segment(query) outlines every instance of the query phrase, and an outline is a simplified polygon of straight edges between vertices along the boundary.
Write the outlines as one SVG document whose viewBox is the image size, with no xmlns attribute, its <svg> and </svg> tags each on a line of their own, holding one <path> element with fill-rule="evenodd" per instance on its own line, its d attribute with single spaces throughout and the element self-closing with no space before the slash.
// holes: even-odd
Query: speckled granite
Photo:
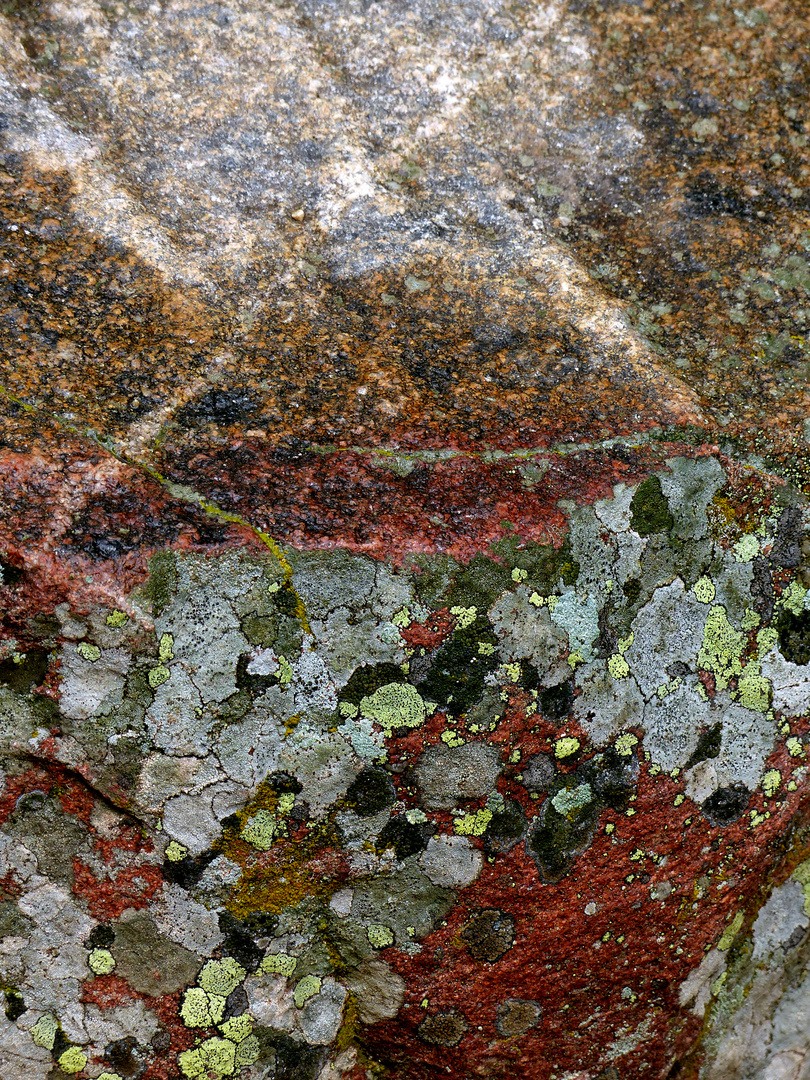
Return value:
<svg viewBox="0 0 810 1080">
<path fill-rule="evenodd" d="M 0 2 L 0 969 L 1 1079 L 418 1080 L 524 1077 L 528 1080 L 806 1080 L 810 1073 L 810 869 L 807 758 L 810 735 L 810 429 L 805 336 L 810 288 L 810 157 L 806 129 L 810 19 L 803 5 L 639 2 L 492 5 L 460 3 L 66 2 Z"/>
</svg>

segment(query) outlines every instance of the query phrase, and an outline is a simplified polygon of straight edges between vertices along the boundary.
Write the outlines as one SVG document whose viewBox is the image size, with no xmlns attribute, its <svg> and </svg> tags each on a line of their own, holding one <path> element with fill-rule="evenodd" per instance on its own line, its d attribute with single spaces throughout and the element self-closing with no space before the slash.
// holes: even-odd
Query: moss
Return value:
<svg viewBox="0 0 810 1080">
<path fill-rule="evenodd" d="M 145 587 L 146 598 L 151 602 L 153 616 L 159 616 L 164 612 L 177 588 L 178 580 L 176 555 L 170 551 L 163 551 L 154 555 L 148 562 L 149 577 Z"/>
<path fill-rule="evenodd" d="M 639 485 L 631 501 L 631 528 L 643 537 L 656 533 L 668 533 L 673 529 L 674 520 L 662 490 L 658 476 L 650 476 Z"/>
</svg>

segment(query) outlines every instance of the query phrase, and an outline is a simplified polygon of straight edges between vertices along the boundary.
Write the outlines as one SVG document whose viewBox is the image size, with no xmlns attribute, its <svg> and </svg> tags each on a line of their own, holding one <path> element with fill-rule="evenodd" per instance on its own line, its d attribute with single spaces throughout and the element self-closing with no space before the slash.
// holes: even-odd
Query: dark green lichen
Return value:
<svg viewBox="0 0 810 1080">
<path fill-rule="evenodd" d="M 805 665 L 810 663 L 810 611 L 803 610 L 798 615 L 789 610 L 783 610 L 777 619 L 776 626 L 778 634 L 779 648 L 785 658 L 792 663 L 799 665 Z"/>
<path fill-rule="evenodd" d="M 346 684 L 339 692 L 339 701 L 358 706 L 363 698 L 369 697 L 382 687 L 394 683 L 402 683 L 406 681 L 406 676 L 398 665 L 386 662 L 374 665 L 366 664 L 355 669 Z"/>
<path fill-rule="evenodd" d="M 566 681 L 545 689 L 538 694 L 538 707 L 541 713 L 549 719 L 558 720 L 568 715 L 574 700 L 575 693 L 572 681 Z"/>
<path fill-rule="evenodd" d="M 171 551 L 163 551 L 154 555 L 148 562 L 149 576 L 144 590 L 147 598 L 151 603 L 153 616 L 160 616 L 169 604 L 177 588 L 178 580 L 176 554 Z"/>
<path fill-rule="evenodd" d="M 483 837 L 485 850 L 488 854 L 507 852 L 513 849 L 525 834 L 528 826 L 528 820 L 523 810 L 517 802 L 510 800 L 506 800 L 502 809 L 494 812 L 488 824 Z"/>
<path fill-rule="evenodd" d="M 701 734 L 697 745 L 686 766 L 687 770 L 702 761 L 718 757 L 721 748 L 722 736 L 722 724 L 718 722 L 712 727 Z"/>
<path fill-rule="evenodd" d="M 701 808 L 703 814 L 713 825 L 724 827 L 739 819 L 746 811 L 750 797 L 750 791 L 742 784 L 736 784 L 731 786 L 719 788 L 702 803 Z"/>
<path fill-rule="evenodd" d="M 426 849 L 429 840 L 436 830 L 436 826 L 429 822 L 420 822 L 412 823 L 403 816 L 397 816 L 390 819 L 383 828 L 378 837 L 375 845 L 378 852 L 382 852 L 387 848 L 392 847 L 398 861 L 402 861 L 412 855 L 417 854 Z"/>
<path fill-rule="evenodd" d="M 484 682 L 487 675 L 498 667 L 500 660 L 497 650 L 498 639 L 488 619 L 480 615 L 468 626 L 456 630 L 452 637 L 439 648 L 432 658 L 426 672 L 414 679 L 414 684 L 423 698 L 435 702 L 455 716 L 462 715 L 481 699 L 484 691 Z M 491 646 L 491 653 L 485 650 Z"/>
<path fill-rule="evenodd" d="M 631 501 L 631 526 L 640 536 L 648 536 L 655 533 L 668 533 L 673 529 L 674 521 L 657 476 L 650 476 L 639 485 Z"/>
<path fill-rule="evenodd" d="M 370 816 L 383 810 L 394 803 L 396 795 L 391 779 L 386 770 L 378 766 L 372 766 L 361 771 L 349 786 L 346 796 L 346 803 L 358 816 Z"/>
</svg>

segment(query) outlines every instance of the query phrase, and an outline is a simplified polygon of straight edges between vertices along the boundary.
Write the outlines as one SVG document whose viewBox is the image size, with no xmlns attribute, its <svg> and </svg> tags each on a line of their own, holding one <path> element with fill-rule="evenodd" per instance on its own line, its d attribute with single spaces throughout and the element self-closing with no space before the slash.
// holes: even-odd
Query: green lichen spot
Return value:
<svg viewBox="0 0 810 1080">
<path fill-rule="evenodd" d="M 454 823 L 454 831 L 460 835 L 482 836 L 493 816 L 493 812 L 487 808 L 483 808 L 474 813 L 464 815 L 458 818 Z"/>
<path fill-rule="evenodd" d="M 756 536 L 750 534 L 746 534 L 739 539 L 734 546 L 735 559 L 740 562 L 749 563 L 760 553 L 760 544 Z"/>
<path fill-rule="evenodd" d="M 450 730 L 445 730 L 440 737 L 442 741 L 451 747 L 457 747 L 463 745 L 465 741 L 457 732 Z"/>
<path fill-rule="evenodd" d="M 248 821 L 241 833 L 242 838 L 259 850 L 269 850 L 272 846 L 275 838 L 279 831 L 280 824 L 276 816 L 268 810 L 259 809 Z"/>
<path fill-rule="evenodd" d="M 390 927 L 382 924 L 371 924 L 367 929 L 367 936 L 370 943 L 375 949 L 382 949 L 394 944 L 394 935 Z"/>
<path fill-rule="evenodd" d="M 715 605 L 710 609 L 704 629 L 703 643 L 699 652 L 698 661 L 700 667 L 714 674 L 717 690 L 727 689 L 730 679 L 741 674 L 742 670 L 741 656 L 745 641 L 744 635 L 733 628 L 728 619 L 726 609 L 721 605 Z"/>
<path fill-rule="evenodd" d="M 467 608 L 460 606 L 453 606 L 450 610 L 451 615 L 455 616 L 457 629 L 464 629 L 473 624 L 477 617 L 477 608 L 473 606 Z"/>
<path fill-rule="evenodd" d="M 170 677 L 170 670 L 164 665 L 160 664 L 148 672 L 148 681 L 151 688 L 156 689 L 160 686 L 168 681 Z"/>
<path fill-rule="evenodd" d="M 188 853 L 188 848 L 173 839 L 167 846 L 164 853 L 166 860 L 173 862 L 178 862 L 185 858 Z"/>
<path fill-rule="evenodd" d="M 321 978 L 312 974 L 304 976 L 297 984 L 293 994 L 295 1006 L 300 1009 L 306 1004 L 306 1002 L 319 993 L 321 988 L 322 982 Z"/>
<path fill-rule="evenodd" d="M 115 960 L 112 954 L 108 949 L 100 948 L 96 948 L 91 951 L 88 957 L 88 965 L 95 974 L 100 976 L 109 974 L 115 968 Z"/>
<path fill-rule="evenodd" d="M 760 674 L 760 664 L 754 660 L 745 667 L 738 684 L 738 699 L 743 706 L 752 710 L 767 713 L 771 707 L 772 695 L 772 688 L 769 680 Z"/>
<path fill-rule="evenodd" d="M 219 1026 L 221 1033 L 234 1043 L 239 1044 L 252 1033 L 253 1022 L 251 1017 L 246 1013 L 233 1017 L 222 1022 Z"/>
<path fill-rule="evenodd" d="M 622 655 L 618 654 L 613 654 L 608 661 L 608 670 L 611 676 L 616 679 L 626 678 L 629 674 L 629 665 Z"/>
<path fill-rule="evenodd" d="M 215 1037 L 205 1041 L 195 1049 L 182 1052 L 178 1059 L 183 1075 L 189 1078 L 204 1078 L 208 1080 L 233 1074 L 236 1067 L 236 1044 L 229 1040 Z"/>
<path fill-rule="evenodd" d="M 31 1029 L 31 1038 L 35 1044 L 49 1051 L 53 1049 L 58 1028 L 58 1024 L 55 1018 L 50 1014 L 45 1014 L 37 1020 Z"/>
<path fill-rule="evenodd" d="M 565 736 L 558 739 L 554 744 L 554 754 L 559 759 L 563 759 L 569 757 L 578 752 L 581 745 L 580 740 L 574 737 L 569 736 Z"/>
<path fill-rule="evenodd" d="M 584 783 L 570 790 L 564 788 L 551 799 L 553 807 L 562 815 L 567 816 L 580 810 L 591 802 L 593 798 L 593 794 L 590 784 Z"/>
<path fill-rule="evenodd" d="M 765 773 L 762 779 L 761 784 L 766 797 L 771 798 L 774 796 L 782 781 L 781 773 L 775 769 L 771 769 Z"/>
<path fill-rule="evenodd" d="M 638 739 L 633 733 L 624 733 L 615 740 L 614 746 L 617 752 L 620 756 L 627 757 L 631 756 L 638 743 Z"/>
<path fill-rule="evenodd" d="M 158 654 L 160 661 L 164 664 L 168 663 L 173 657 L 173 639 L 172 635 L 168 633 L 163 633 L 159 643 L 159 649 Z"/>
<path fill-rule="evenodd" d="M 213 1020 L 211 1015 L 209 997 L 205 990 L 199 987 L 191 987 L 185 992 L 180 1010 L 180 1016 L 186 1026 L 191 1028 L 211 1026 Z"/>
<path fill-rule="evenodd" d="M 286 979 L 292 977 L 297 967 L 297 959 L 289 954 L 281 953 L 267 955 L 261 963 L 261 971 L 267 973 L 283 975 Z"/>
<path fill-rule="evenodd" d="M 77 1046 L 71 1046 L 62 1053 L 58 1059 L 58 1063 L 63 1072 L 70 1074 L 74 1074 L 83 1070 L 87 1064 L 88 1060 L 87 1055 Z"/>
<path fill-rule="evenodd" d="M 125 625 L 128 619 L 127 613 L 117 609 L 107 616 L 106 621 L 107 626 L 113 629 L 119 629 Z"/>
<path fill-rule="evenodd" d="M 199 985 L 209 993 L 226 997 L 243 981 L 246 975 L 245 969 L 232 957 L 226 957 L 220 960 L 209 960 L 203 967 L 198 978 Z"/>
<path fill-rule="evenodd" d="M 709 577 L 704 575 L 699 578 L 692 587 L 692 591 L 699 602 L 707 604 L 711 603 L 715 599 L 716 593 L 716 589 L 714 584 Z"/>
<path fill-rule="evenodd" d="M 81 642 L 77 647 L 77 651 L 82 658 L 89 662 L 94 663 L 100 659 L 101 651 L 99 647 L 93 644 L 86 642 Z"/>
<path fill-rule="evenodd" d="M 106 1071 L 98 1075 L 97 1080 L 123 1080 L 119 1074 Z"/>
<path fill-rule="evenodd" d="M 639 485 L 631 501 L 631 528 L 643 537 L 656 533 L 668 533 L 673 529 L 674 521 L 657 476 L 650 476 Z"/>
<path fill-rule="evenodd" d="M 802 886 L 804 899 L 803 904 L 804 913 L 810 916 L 810 860 L 806 860 L 795 869 L 792 876 Z"/>
<path fill-rule="evenodd" d="M 803 748 L 800 740 L 795 737 L 791 737 L 786 740 L 786 747 L 791 757 L 798 757 L 802 755 Z"/>
<path fill-rule="evenodd" d="M 396 728 L 415 728 L 423 723 L 427 714 L 425 703 L 414 686 L 404 683 L 390 683 L 377 689 L 372 695 L 363 698 L 360 702 L 360 712 L 366 717 L 378 723 L 388 737 Z"/>
<path fill-rule="evenodd" d="M 717 945 L 718 950 L 723 951 L 728 951 L 743 924 L 744 918 L 744 912 L 738 911 L 723 933 Z"/>
<path fill-rule="evenodd" d="M 794 580 L 784 590 L 781 597 L 781 606 L 788 611 L 797 616 L 802 614 L 804 610 L 804 603 L 807 590 L 799 581 Z"/>
</svg>

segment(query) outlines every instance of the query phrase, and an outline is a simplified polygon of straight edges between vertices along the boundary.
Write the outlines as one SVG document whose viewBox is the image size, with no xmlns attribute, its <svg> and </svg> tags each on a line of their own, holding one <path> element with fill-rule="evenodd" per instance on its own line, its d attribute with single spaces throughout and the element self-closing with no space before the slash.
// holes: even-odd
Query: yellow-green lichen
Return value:
<svg viewBox="0 0 810 1080">
<path fill-rule="evenodd" d="M 372 695 L 362 698 L 360 702 L 360 712 L 368 718 L 378 723 L 388 737 L 395 728 L 414 728 L 420 726 L 425 720 L 427 713 L 425 702 L 414 687 L 407 683 L 389 683 L 377 689 Z"/>
<path fill-rule="evenodd" d="M 775 769 L 771 769 L 765 773 L 762 779 L 761 784 L 766 797 L 771 798 L 774 796 L 782 781 L 781 773 Z"/>
<path fill-rule="evenodd" d="M 74 1074 L 83 1070 L 87 1064 L 88 1058 L 86 1054 L 77 1046 L 71 1046 L 64 1051 L 58 1058 L 58 1063 L 63 1072 L 69 1074 Z"/>
<path fill-rule="evenodd" d="M 734 545 L 734 552 L 736 560 L 740 562 L 749 563 L 760 553 L 760 543 L 754 535 L 750 534 L 745 534 Z"/>
<path fill-rule="evenodd" d="M 235 1054 L 234 1067 L 234 1071 L 238 1073 L 243 1069 L 255 1063 L 261 1055 L 261 1047 L 259 1041 L 255 1035 L 249 1035 L 237 1044 Z"/>
<path fill-rule="evenodd" d="M 216 1022 L 212 1014 L 210 996 L 205 990 L 199 987 L 191 987 L 185 992 L 180 1010 L 180 1016 L 186 1026 L 191 1028 L 202 1027 L 208 1027 Z"/>
<path fill-rule="evenodd" d="M 810 859 L 799 865 L 794 871 L 792 877 L 802 886 L 804 899 L 803 904 L 804 913 L 810 917 Z"/>
<path fill-rule="evenodd" d="M 394 944 L 394 934 L 389 926 L 382 924 L 370 924 L 367 929 L 367 936 L 370 944 L 377 949 L 382 949 Z"/>
<path fill-rule="evenodd" d="M 167 846 L 164 853 L 166 860 L 173 862 L 178 862 L 185 858 L 188 853 L 188 848 L 184 845 L 175 840 L 171 840 Z"/>
<path fill-rule="evenodd" d="M 281 975 L 287 978 L 291 978 L 297 968 L 297 960 L 295 957 L 285 953 L 268 954 L 263 960 L 260 967 L 261 972 Z"/>
<path fill-rule="evenodd" d="M 511 578 L 513 582 L 520 583 L 526 580 L 528 576 L 527 570 L 516 567 L 511 571 Z"/>
<path fill-rule="evenodd" d="M 183 1076 L 190 1078 L 202 1078 L 221 1077 L 235 1074 L 237 1045 L 228 1039 L 213 1037 L 194 1049 L 182 1052 L 178 1059 Z"/>
<path fill-rule="evenodd" d="M 90 953 L 88 957 L 88 965 L 95 974 L 100 976 L 110 974 L 115 967 L 115 960 L 112 954 L 108 949 L 102 948 L 95 948 Z"/>
<path fill-rule="evenodd" d="M 100 659 L 101 651 L 98 646 L 87 642 L 80 642 L 76 648 L 80 656 L 87 661 L 94 663 Z"/>
<path fill-rule="evenodd" d="M 456 731 L 446 730 L 440 736 L 441 740 L 450 747 L 457 747 L 463 745 L 465 741 Z"/>
<path fill-rule="evenodd" d="M 245 1013 L 232 1017 L 219 1024 L 219 1029 L 224 1036 L 235 1043 L 239 1044 L 252 1033 L 253 1021 L 249 1014 Z"/>
<path fill-rule="evenodd" d="M 460 606 L 455 606 L 450 609 L 450 614 L 454 616 L 456 620 L 456 627 L 459 629 L 464 629 L 473 624 L 477 617 L 477 608 L 474 606 L 467 608 Z"/>
<path fill-rule="evenodd" d="M 751 661 L 744 669 L 738 683 L 737 698 L 743 706 L 752 710 L 767 713 L 771 707 L 772 689 L 770 681 L 762 675 L 759 661 Z"/>
<path fill-rule="evenodd" d="M 554 754 L 559 760 L 569 757 L 578 752 L 581 746 L 580 740 L 571 736 L 563 736 L 555 741 L 554 746 Z"/>
<path fill-rule="evenodd" d="M 634 641 L 634 632 L 630 631 L 626 637 L 618 640 L 617 646 L 619 654 L 623 655 L 632 645 Z"/>
<path fill-rule="evenodd" d="M 721 605 L 715 605 L 710 610 L 705 624 L 703 641 L 698 658 L 699 666 L 715 675 L 716 690 L 722 690 L 727 688 L 731 679 L 741 674 L 742 670 L 741 656 L 745 641 L 744 635 L 733 627 L 728 619 L 726 609 Z"/>
<path fill-rule="evenodd" d="M 728 951 L 743 924 L 744 918 L 744 912 L 738 911 L 724 931 L 717 945 L 718 950 L 723 951 Z"/>
<path fill-rule="evenodd" d="M 631 756 L 635 748 L 638 744 L 638 737 L 631 733 L 623 733 L 614 741 L 614 747 L 619 755 L 626 757 Z"/>
<path fill-rule="evenodd" d="M 627 677 L 630 671 L 628 663 L 621 654 L 613 654 L 608 660 L 607 664 L 610 675 L 616 679 L 621 679 Z"/>
<path fill-rule="evenodd" d="M 312 974 L 308 974 L 301 979 L 296 985 L 293 995 L 295 1006 L 300 1009 L 313 997 L 320 992 L 322 984 L 321 978 Z"/>
<path fill-rule="evenodd" d="M 106 617 L 106 625 L 113 629 L 119 629 L 125 625 L 128 620 L 128 617 L 125 612 L 115 609 Z"/>
<path fill-rule="evenodd" d="M 169 633 L 163 633 L 160 639 L 158 653 L 159 659 L 164 665 L 173 659 L 173 636 Z"/>
<path fill-rule="evenodd" d="M 803 749 L 801 741 L 795 737 L 791 737 L 786 740 L 786 747 L 791 757 L 798 757 L 802 755 Z"/>
<path fill-rule="evenodd" d="M 709 604 L 715 599 L 716 593 L 716 589 L 714 584 L 709 577 L 704 575 L 699 578 L 692 587 L 692 591 L 698 601 L 705 604 Z"/>
<path fill-rule="evenodd" d="M 161 664 L 150 670 L 148 674 L 148 681 L 151 688 L 156 689 L 168 681 L 170 677 L 170 671 L 165 665 Z"/>
<path fill-rule="evenodd" d="M 243 981 L 246 975 L 246 971 L 233 957 L 226 957 L 220 960 L 210 960 L 203 966 L 198 977 L 198 984 L 209 993 L 226 997 Z"/>
<path fill-rule="evenodd" d="M 53 1049 L 58 1028 L 58 1023 L 55 1017 L 50 1014 L 45 1014 L 39 1018 L 30 1030 L 31 1038 L 35 1044 L 49 1051 Z"/>
<path fill-rule="evenodd" d="M 281 828 L 281 824 L 275 814 L 267 810 L 259 809 L 255 814 L 251 816 L 241 832 L 242 838 L 258 850 L 269 850 L 273 845 L 275 839 Z"/>
<path fill-rule="evenodd" d="M 803 612 L 805 597 L 808 590 L 797 580 L 793 580 L 783 592 L 780 601 L 782 607 L 788 610 L 795 615 L 799 615 Z"/>
<path fill-rule="evenodd" d="M 483 835 L 493 816 L 492 811 L 485 807 L 473 813 L 464 814 L 454 821 L 454 831 L 459 835 L 464 835 L 479 836 Z"/>
</svg>

